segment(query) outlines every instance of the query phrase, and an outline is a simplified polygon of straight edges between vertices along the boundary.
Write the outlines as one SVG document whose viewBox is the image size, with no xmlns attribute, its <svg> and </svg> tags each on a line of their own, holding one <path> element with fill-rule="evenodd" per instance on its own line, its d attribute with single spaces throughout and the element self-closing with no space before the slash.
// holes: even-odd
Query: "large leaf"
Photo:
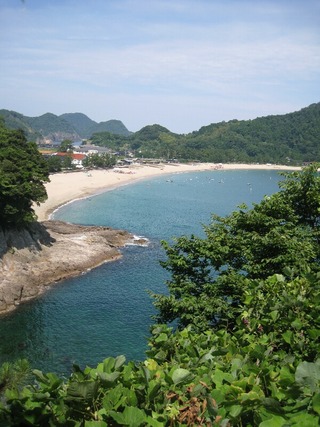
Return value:
<svg viewBox="0 0 320 427">
<path fill-rule="evenodd" d="M 97 393 L 98 387 L 98 382 L 94 381 L 86 381 L 80 382 L 72 381 L 69 385 L 67 391 L 67 395 L 66 399 L 68 400 L 87 401 L 91 401 L 95 399 Z"/>
<path fill-rule="evenodd" d="M 267 420 L 266 420 L 259 424 L 259 427 L 282 427 L 286 425 L 286 421 L 283 417 L 277 416 L 273 416 L 273 417 Z"/>
<path fill-rule="evenodd" d="M 98 372 L 98 376 L 102 381 L 104 384 L 109 386 L 113 384 L 117 380 L 120 375 L 120 373 L 118 372 L 107 373 L 103 372 Z"/>
<path fill-rule="evenodd" d="M 241 413 L 243 408 L 243 406 L 239 405 L 234 405 L 230 407 L 229 413 L 228 415 L 233 418 L 237 418 Z"/>
<path fill-rule="evenodd" d="M 144 412 L 138 408 L 137 407 L 133 407 L 129 406 L 131 407 L 126 407 L 123 413 L 116 412 L 114 411 L 110 411 L 110 416 L 120 425 L 128 426 L 133 427 L 138 427 L 142 425 L 146 422 L 146 416 Z"/>
<path fill-rule="evenodd" d="M 190 371 L 187 370 L 182 368 L 178 368 L 173 372 L 172 376 L 172 380 L 174 384 L 178 384 L 183 382 L 187 380 L 191 375 Z"/>
<path fill-rule="evenodd" d="M 103 372 L 110 373 L 111 373 L 114 368 L 115 364 L 115 359 L 112 357 L 108 357 L 110 358 L 106 358 L 103 363 Z"/>
<path fill-rule="evenodd" d="M 320 415 L 320 393 L 317 393 L 313 398 L 312 402 L 313 410 Z"/>
<path fill-rule="evenodd" d="M 301 413 L 296 415 L 290 419 L 290 423 L 286 424 L 288 425 L 296 427 L 318 427 L 319 425 L 319 418 L 318 416 L 314 416 L 310 414 L 306 413 Z"/>
<path fill-rule="evenodd" d="M 126 360 L 126 357 L 124 355 L 120 355 L 116 357 L 115 362 L 114 369 L 117 370 L 121 367 L 122 367 Z"/>
<path fill-rule="evenodd" d="M 283 414 L 284 412 L 284 411 L 280 403 L 277 399 L 271 398 L 268 397 L 261 400 L 261 402 L 263 405 L 268 411 L 268 412 L 276 414 Z"/>
<path fill-rule="evenodd" d="M 320 359 L 314 363 L 308 362 L 302 362 L 297 366 L 295 377 L 296 381 L 300 386 L 304 387 L 308 387 L 313 393 L 319 389 L 320 373 Z"/>
<path fill-rule="evenodd" d="M 90 421 L 85 421 L 84 427 L 107 427 L 108 425 L 107 423 L 103 421 L 99 421 L 92 420 Z"/>
<path fill-rule="evenodd" d="M 149 382 L 148 395 L 149 400 L 151 401 L 155 398 L 158 393 L 159 389 L 160 389 L 161 385 L 160 381 L 153 380 Z"/>
</svg>

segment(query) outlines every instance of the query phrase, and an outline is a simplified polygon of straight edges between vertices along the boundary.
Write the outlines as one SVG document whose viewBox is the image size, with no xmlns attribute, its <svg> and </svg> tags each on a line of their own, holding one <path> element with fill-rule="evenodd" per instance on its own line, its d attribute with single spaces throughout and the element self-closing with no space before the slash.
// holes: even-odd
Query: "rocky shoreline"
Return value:
<svg viewBox="0 0 320 427">
<path fill-rule="evenodd" d="M 132 234 L 122 230 L 115 230 L 107 227 L 85 226 L 71 224 L 60 221 L 45 221 L 40 223 L 32 223 L 28 228 L 21 230 L 4 230 L 0 228 L 0 315 L 13 310 L 23 302 L 35 298 L 56 282 L 71 277 L 79 275 L 105 262 L 116 260 L 121 256 L 120 248 L 131 243 L 146 245 L 146 239 L 136 240 Z"/>
</svg>

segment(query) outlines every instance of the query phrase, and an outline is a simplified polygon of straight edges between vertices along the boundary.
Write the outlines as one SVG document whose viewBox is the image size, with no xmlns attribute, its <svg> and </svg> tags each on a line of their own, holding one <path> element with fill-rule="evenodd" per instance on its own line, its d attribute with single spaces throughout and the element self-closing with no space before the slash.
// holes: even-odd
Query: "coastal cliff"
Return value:
<svg viewBox="0 0 320 427">
<path fill-rule="evenodd" d="M 41 223 L 33 223 L 23 230 L 3 230 L 0 226 L 0 314 L 14 310 L 20 303 L 36 297 L 46 290 L 49 285 L 66 278 L 78 275 L 107 261 L 118 259 L 121 255 L 119 248 L 134 241 L 134 236 L 125 231 L 112 229 L 107 227 L 85 226 L 71 224 L 58 221 L 46 221 Z M 146 241 L 135 241 L 138 244 Z"/>
</svg>

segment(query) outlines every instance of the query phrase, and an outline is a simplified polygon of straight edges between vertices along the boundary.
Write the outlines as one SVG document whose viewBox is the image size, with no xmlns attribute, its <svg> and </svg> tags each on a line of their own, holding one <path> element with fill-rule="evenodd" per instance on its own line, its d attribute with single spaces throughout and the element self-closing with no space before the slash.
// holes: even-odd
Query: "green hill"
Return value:
<svg viewBox="0 0 320 427">
<path fill-rule="evenodd" d="M 108 132 L 112 134 L 123 136 L 129 136 L 131 133 L 124 125 L 120 120 L 111 120 L 103 122 L 97 123 L 93 126 L 92 126 L 87 130 L 88 136 L 92 136 L 94 133 L 103 132 Z"/>
<path fill-rule="evenodd" d="M 184 142 L 185 149 L 197 156 L 201 150 L 200 160 L 202 160 L 208 155 L 211 160 L 228 161 L 243 161 L 254 160 L 259 162 L 278 161 L 314 161 L 320 159 L 320 102 L 299 111 L 287 114 L 262 117 L 253 120 L 241 121 L 234 120 L 227 122 L 223 122 L 203 127 L 198 131 L 188 135 Z"/>
<path fill-rule="evenodd" d="M 54 141 L 60 141 L 64 139 L 69 139 L 74 140 L 79 139 L 79 135 L 75 129 L 70 123 L 63 119 L 51 113 L 47 113 L 38 117 L 25 117 L 30 126 L 38 132 L 45 137 L 53 140 Z"/>
<path fill-rule="evenodd" d="M 109 133 L 127 136 L 131 133 L 120 120 L 111 120 L 104 122 L 98 123 L 92 120 L 83 113 L 66 113 L 59 116 L 51 113 L 47 113 L 37 117 L 29 117 L 16 112 L 2 109 L 0 112 L 0 116 L 3 116 L 7 127 L 11 129 L 23 129 L 26 133 L 28 140 L 34 140 L 40 142 L 46 139 L 53 141 L 61 141 L 64 139 L 68 139 L 75 141 L 91 137 L 95 132 L 108 131 Z"/>
<path fill-rule="evenodd" d="M 0 114 L 4 117 L 6 125 L 10 128 L 20 128 L 25 131 L 29 140 L 37 140 L 46 138 L 55 141 L 60 141 L 64 139 L 78 140 L 86 138 L 96 145 L 106 146 L 122 152 L 132 151 L 136 157 L 153 158 L 175 158 L 182 161 L 223 162 L 233 162 L 299 164 L 303 162 L 320 161 L 320 103 L 315 103 L 299 111 L 281 115 L 273 115 L 252 120 L 232 120 L 227 122 L 213 123 L 188 134 L 175 134 L 159 124 L 149 125 L 134 133 L 129 132 L 122 122 L 118 120 L 113 120 L 97 123 L 82 113 L 67 113 L 60 116 L 48 113 L 38 117 L 28 117 L 16 112 L 5 110 L 0 110 Z"/>
<path fill-rule="evenodd" d="M 171 133 L 168 129 L 158 124 L 153 124 L 155 125 L 148 125 L 144 127 L 140 130 L 134 133 L 133 139 L 139 139 L 144 141 L 153 140 L 157 139 L 163 133 Z"/>
<path fill-rule="evenodd" d="M 83 113 L 66 113 L 59 116 L 70 123 L 79 134 L 83 138 L 89 138 L 95 133 L 103 132 L 107 132 L 118 135 L 127 136 L 131 134 L 131 133 L 124 125 L 120 120 L 111 120 L 98 123 L 92 120 Z"/>
<path fill-rule="evenodd" d="M 81 137 L 86 138 L 90 136 L 92 136 L 88 134 L 88 129 L 97 125 L 97 123 L 82 113 L 66 113 L 59 116 L 59 117 L 63 119 L 72 125 L 74 129 L 78 132 Z"/>
<path fill-rule="evenodd" d="M 31 127 L 27 120 L 26 116 L 24 116 L 21 114 L 14 111 L 11 111 L 2 109 L 1 111 L 0 109 L 0 116 L 4 117 L 5 125 L 10 129 L 22 129 L 25 133 L 28 140 L 31 140 L 36 141 L 40 139 L 42 139 L 42 135 L 37 131 Z"/>
<path fill-rule="evenodd" d="M 120 150 L 124 147 L 132 150 L 137 157 L 152 158 L 178 159 L 182 161 L 223 162 L 267 163 L 294 164 L 300 164 L 304 162 L 320 161 L 320 103 L 316 103 L 297 112 L 281 115 L 277 115 L 257 118 L 253 120 L 234 120 L 208 125 L 186 135 L 175 134 L 158 124 L 146 126 L 125 139 L 117 137 L 117 146 Z M 111 146 L 110 134 L 102 132 L 93 136 L 92 140 L 95 144 L 113 147 L 116 143 L 113 137 Z"/>
</svg>

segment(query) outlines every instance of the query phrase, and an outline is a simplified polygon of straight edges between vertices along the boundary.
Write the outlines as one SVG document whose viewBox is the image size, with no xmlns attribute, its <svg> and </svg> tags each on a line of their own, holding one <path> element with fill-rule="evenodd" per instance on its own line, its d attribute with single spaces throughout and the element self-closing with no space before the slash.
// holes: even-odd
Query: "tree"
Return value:
<svg viewBox="0 0 320 427">
<path fill-rule="evenodd" d="M 83 166 L 89 168 L 110 168 L 114 166 L 116 162 L 115 158 L 107 153 L 103 153 L 101 154 L 91 154 L 86 157 L 83 161 Z"/>
<path fill-rule="evenodd" d="M 2 397 L 4 393 L 7 389 L 18 389 L 25 385 L 30 378 L 31 374 L 31 369 L 29 364 L 26 359 L 19 359 L 13 363 L 5 362 L 0 368 L 0 396 Z"/>
<path fill-rule="evenodd" d="M 67 139 L 66 139 L 61 142 L 59 149 L 62 152 L 72 152 L 73 150 L 73 145 L 71 140 Z"/>
<path fill-rule="evenodd" d="M 157 319 L 160 323 L 178 321 L 179 327 L 184 327 L 191 323 L 198 328 L 205 328 L 223 324 L 232 327 L 239 310 L 239 302 L 243 297 L 246 287 L 247 279 L 265 279 L 274 274 L 283 274 L 287 277 L 295 277 L 310 270 L 315 272 L 319 271 L 318 225 L 320 214 L 320 199 L 318 190 L 320 183 L 320 177 L 315 173 L 318 165 L 313 165 L 300 172 L 286 175 L 286 180 L 281 185 L 282 190 L 256 204 L 249 210 L 244 204 L 236 211 L 225 217 L 213 215 L 211 224 L 205 227 L 205 238 L 183 236 L 176 239 L 173 245 L 163 242 L 168 259 L 162 262 L 162 266 L 171 273 L 171 278 L 167 283 L 170 295 L 153 295 L 155 299 L 154 303 L 159 312 Z"/>
<path fill-rule="evenodd" d="M 171 134 L 167 132 L 161 132 L 159 135 L 159 139 L 161 143 L 163 156 L 164 157 L 168 160 L 175 157 L 175 148 L 176 138 Z"/>
<path fill-rule="evenodd" d="M 8 130 L 0 121 L 0 224 L 4 227 L 20 227 L 36 219 L 32 204 L 34 203 L 39 204 L 47 199 L 47 195 L 44 183 L 49 181 L 49 175 L 47 165 L 41 154 L 39 152 L 35 143 L 28 142 L 22 130 Z"/>
<path fill-rule="evenodd" d="M 72 162 L 72 155 L 69 151 L 68 154 L 62 157 L 62 159 L 61 163 L 62 169 L 74 169 L 75 167 Z"/>
<path fill-rule="evenodd" d="M 278 184 L 282 190 L 283 196 L 293 208 L 299 219 L 302 224 L 307 224 L 314 229 L 320 226 L 320 180 L 318 174 L 319 163 L 314 163 L 304 169 L 303 173 L 297 171 L 290 173 L 281 173 L 286 179 Z"/>
<path fill-rule="evenodd" d="M 59 172 L 62 170 L 62 158 L 56 155 L 50 155 L 46 160 L 48 165 L 49 171 L 50 173 L 54 173 Z"/>
</svg>

